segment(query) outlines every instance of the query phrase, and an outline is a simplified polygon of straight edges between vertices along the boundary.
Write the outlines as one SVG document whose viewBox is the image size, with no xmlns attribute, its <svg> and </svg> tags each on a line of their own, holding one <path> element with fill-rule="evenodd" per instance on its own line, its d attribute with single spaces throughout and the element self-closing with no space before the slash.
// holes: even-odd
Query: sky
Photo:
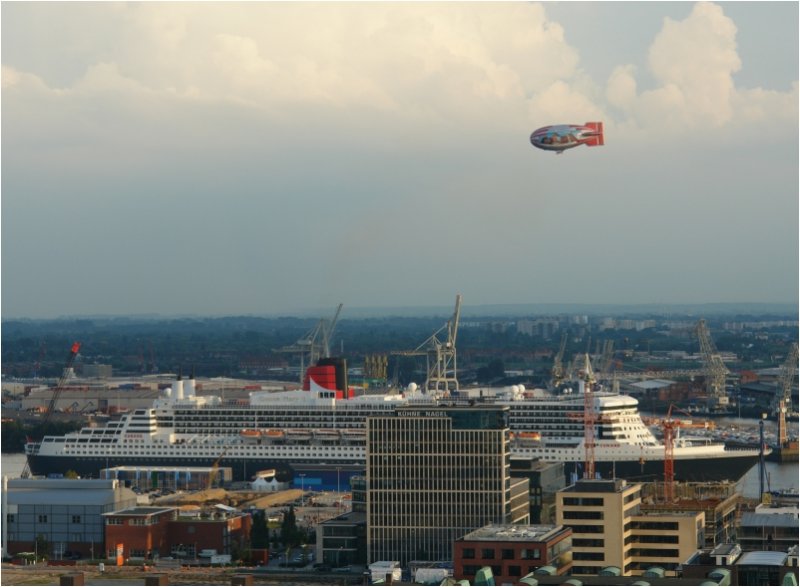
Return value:
<svg viewBox="0 0 800 587">
<path fill-rule="evenodd" d="M 620 304 L 741 302 L 798 303 L 798 2 L 292 3 L 86 3 L 4 2 L 0 7 L 2 133 L 0 310 L 3 318 L 142 314 L 257 315 L 290 314 L 312 308 L 449 305 L 460 292 L 466 305 L 544 303 Z M 605 146 L 575 148 L 560 155 L 532 148 L 528 137 L 538 126 L 604 121 Z"/>
</svg>

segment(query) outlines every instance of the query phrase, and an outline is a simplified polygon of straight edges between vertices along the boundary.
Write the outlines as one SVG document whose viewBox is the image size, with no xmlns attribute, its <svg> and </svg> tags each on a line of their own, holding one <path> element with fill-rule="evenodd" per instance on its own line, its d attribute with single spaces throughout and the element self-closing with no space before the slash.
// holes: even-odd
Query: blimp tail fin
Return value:
<svg viewBox="0 0 800 587">
<path fill-rule="evenodd" d="M 585 144 L 590 147 L 599 146 L 604 145 L 604 137 L 603 122 L 588 122 L 584 125 L 590 128 L 597 134 L 591 137 L 587 140 Z"/>
</svg>

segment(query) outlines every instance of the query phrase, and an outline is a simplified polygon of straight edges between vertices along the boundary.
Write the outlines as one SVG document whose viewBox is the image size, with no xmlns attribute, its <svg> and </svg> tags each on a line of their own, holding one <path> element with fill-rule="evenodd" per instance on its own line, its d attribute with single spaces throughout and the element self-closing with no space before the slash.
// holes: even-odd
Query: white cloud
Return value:
<svg viewBox="0 0 800 587">
<path fill-rule="evenodd" d="M 756 132 L 755 124 L 771 118 L 776 125 L 786 128 L 790 132 L 796 132 L 797 116 L 797 85 L 789 93 L 735 87 L 734 75 L 741 67 L 736 41 L 737 27 L 724 13 L 722 7 L 711 3 L 702 2 L 695 5 L 687 18 L 681 21 L 666 18 L 662 28 L 649 49 L 649 67 L 657 83 L 656 88 L 637 93 L 637 82 L 634 69 L 631 65 L 617 67 L 607 82 L 606 95 L 609 104 L 622 112 L 619 129 L 643 139 L 649 135 L 661 141 L 670 136 L 684 137 L 686 132 L 719 130 L 740 131 L 749 124 L 752 132 Z"/>
</svg>

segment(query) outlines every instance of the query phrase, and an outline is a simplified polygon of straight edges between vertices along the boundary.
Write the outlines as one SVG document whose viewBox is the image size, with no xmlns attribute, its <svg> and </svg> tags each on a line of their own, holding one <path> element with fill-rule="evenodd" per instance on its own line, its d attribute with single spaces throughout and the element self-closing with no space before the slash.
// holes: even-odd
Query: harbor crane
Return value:
<svg viewBox="0 0 800 587">
<path fill-rule="evenodd" d="M 567 332 L 563 332 L 562 335 L 559 350 L 554 359 L 553 366 L 551 371 L 553 387 L 558 387 L 563 382 L 565 375 L 563 364 L 563 359 L 566 346 L 567 336 Z"/>
<path fill-rule="evenodd" d="M 786 424 L 786 413 L 792 409 L 792 400 L 791 393 L 795 375 L 798 367 L 798 347 L 797 343 L 793 343 L 785 361 L 781 368 L 773 401 L 772 409 L 776 416 L 778 425 L 778 446 L 782 447 L 786 445 L 788 441 L 788 432 Z"/>
<path fill-rule="evenodd" d="M 706 378 L 706 387 L 710 403 L 709 407 L 713 412 L 713 409 L 727 404 L 727 397 L 725 393 L 725 382 L 729 371 L 725 365 L 710 335 L 704 319 L 700 319 L 693 330 L 694 334 L 699 342 L 701 358 L 705 366 L 700 369 L 681 369 L 657 371 L 650 370 L 638 371 L 604 371 L 596 375 L 597 380 L 615 380 L 619 378 L 635 378 L 646 379 L 650 378 L 693 377 L 702 376 Z M 609 362 L 609 369 L 613 362 Z"/>
<path fill-rule="evenodd" d="M 580 380 L 580 384 L 583 388 L 584 404 L 584 434 L 585 456 L 584 478 L 589 479 L 595 479 L 595 431 L 594 429 L 597 418 L 594 400 L 593 387 L 596 382 L 588 353 L 584 354 L 584 364 L 579 370 Z"/>
<path fill-rule="evenodd" d="M 305 373 L 306 364 L 310 366 L 315 364 L 321 358 L 330 357 L 330 344 L 343 304 L 340 303 L 332 319 L 320 318 L 315 326 L 293 344 L 276 350 L 276 352 L 287 353 L 297 353 L 300 357 L 300 382 L 302 383 Z"/>
<path fill-rule="evenodd" d="M 458 389 L 456 344 L 462 299 L 461 295 L 457 294 L 453 315 L 444 325 L 415 349 L 410 351 L 393 351 L 391 355 L 408 356 L 426 356 L 426 372 L 425 391 L 448 391 Z M 446 332 L 446 338 L 442 335 Z"/>
<path fill-rule="evenodd" d="M 707 377 L 707 390 L 710 400 L 717 405 L 709 408 L 728 404 L 725 392 L 725 382 L 729 371 L 725 365 L 709 333 L 705 320 L 701 318 L 695 328 L 695 332 L 699 342 L 701 354 L 706 367 Z"/>
<path fill-rule="evenodd" d="M 56 407 L 59 398 L 67 380 L 71 373 L 72 368 L 80 350 L 81 342 L 74 342 L 70 350 L 65 366 L 59 379 L 57 382 L 45 412 L 40 423 L 41 428 L 44 432 L 46 426 L 49 422 Z M 30 468 L 27 459 L 21 474 L 21 478 L 28 478 L 30 475 Z"/>
</svg>

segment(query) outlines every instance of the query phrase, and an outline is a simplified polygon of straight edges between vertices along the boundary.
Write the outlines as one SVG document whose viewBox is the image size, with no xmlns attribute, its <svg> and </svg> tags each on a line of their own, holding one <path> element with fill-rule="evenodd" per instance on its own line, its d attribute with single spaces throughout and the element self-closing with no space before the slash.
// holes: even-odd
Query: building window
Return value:
<svg viewBox="0 0 800 587">
<path fill-rule="evenodd" d="M 521 567 L 516 565 L 513 565 L 508 567 L 508 576 L 517 578 L 521 577 Z"/>
<path fill-rule="evenodd" d="M 600 553 L 588 552 L 573 552 L 573 559 L 577 561 L 582 560 L 601 561 L 605 559 L 605 554 L 601 552 Z"/>
<path fill-rule="evenodd" d="M 81 522 L 81 516 L 79 515 L 73 515 L 72 518 L 72 523 L 76 524 L 80 524 Z"/>
<path fill-rule="evenodd" d="M 513 560 L 514 558 L 514 550 L 512 549 L 502 549 L 501 552 L 501 558 L 504 560 Z"/>
<path fill-rule="evenodd" d="M 536 560 L 540 559 L 541 554 L 540 549 L 521 549 L 520 559 L 531 560 Z"/>
<path fill-rule="evenodd" d="M 565 520 L 570 519 L 601 520 L 605 519 L 604 518 L 604 511 L 563 511 L 563 517 Z"/>
<path fill-rule="evenodd" d="M 585 497 L 579 498 L 567 497 L 563 497 L 563 506 L 598 506 L 602 507 L 604 504 L 604 498 L 593 498 Z"/>
<path fill-rule="evenodd" d="M 43 514 L 39 514 L 41 515 L 38 515 L 38 522 L 41 523 L 47 523 L 48 521 L 48 516 Z"/>
<path fill-rule="evenodd" d="M 475 557 L 475 549 L 473 548 L 464 548 L 463 550 L 463 554 L 462 558 L 465 559 L 474 559 Z"/>
<path fill-rule="evenodd" d="M 15 521 L 15 515 L 13 514 L 7 514 L 7 523 L 14 523 Z"/>
<path fill-rule="evenodd" d="M 495 553 L 494 549 L 488 549 L 484 548 L 483 550 L 482 548 L 482 553 L 481 558 L 484 559 L 494 559 L 495 557 Z"/>
</svg>

